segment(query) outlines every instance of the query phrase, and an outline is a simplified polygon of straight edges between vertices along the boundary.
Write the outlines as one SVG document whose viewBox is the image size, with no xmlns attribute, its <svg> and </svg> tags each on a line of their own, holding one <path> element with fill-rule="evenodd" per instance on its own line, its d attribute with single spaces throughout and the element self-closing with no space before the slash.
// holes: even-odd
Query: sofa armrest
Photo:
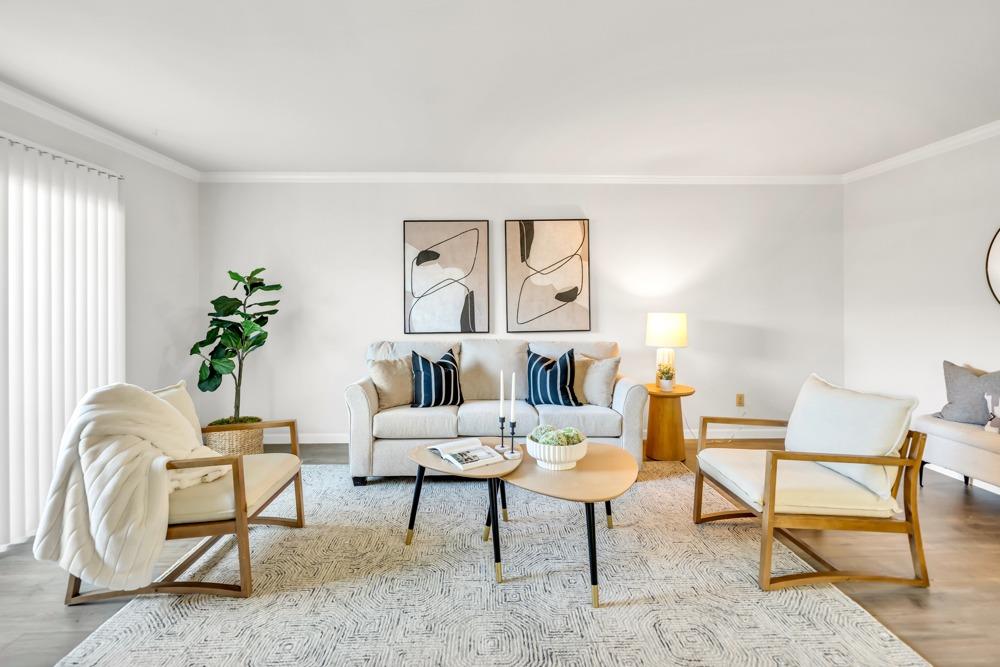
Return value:
<svg viewBox="0 0 1000 667">
<path fill-rule="evenodd" d="M 372 471 L 373 419 L 378 410 L 378 397 L 375 386 L 370 378 L 366 377 L 347 386 L 345 390 L 345 395 L 349 416 L 349 464 L 351 477 L 369 476 Z"/>
<path fill-rule="evenodd" d="M 644 384 L 639 383 L 625 377 L 619 377 L 616 381 L 614 388 L 611 408 L 622 415 L 622 447 L 633 456 L 641 468 L 643 461 L 643 420 L 648 398 L 648 392 Z"/>
</svg>

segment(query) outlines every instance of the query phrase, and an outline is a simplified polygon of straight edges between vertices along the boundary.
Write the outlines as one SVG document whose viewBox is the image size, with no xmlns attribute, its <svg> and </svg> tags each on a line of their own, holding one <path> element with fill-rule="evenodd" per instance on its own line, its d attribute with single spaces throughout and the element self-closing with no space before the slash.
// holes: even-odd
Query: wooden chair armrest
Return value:
<svg viewBox="0 0 1000 667">
<path fill-rule="evenodd" d="M 709 424 L 787 427 L 788 421 L 780 419 L 770 419 L 735 417 L 725 417 L 703 416 L 701 420 L 697 451 L 710 447 L 707 441 L 707 432 Z M 747 449 L 770 449 L 770 447 L 762 444 L 742 444 L 726 443 L 727 447 Z"/>
<path fill-rule="evenodd" d="M 902 467 L 911 467 L 917 465 L 920 461 L 894 456 L 879 456 L 844 454 L 800 452 L 792 452 L 785 450 L 769 450 L 768 455 L 769 459 L 821 462 L 832 463 L 865 464 Z"/>
<path fill-rule="evenodd" d="M 239 457 L 234 455 L 227 455 L 213 457 L 185 459 L 179 460 L 171 460 L 167 462 L 166 469 L 171 470 L 187 469 L 203 467 L 210 467 L 224 465 L 230 465 L 235 467 L 238 461 Z"/>
<path fill-rule="evenodd" d="M 242 456 L 238 455 L 226 455 L 213 457 L 185 459 L 167 461 L 166 470 L 187 469 L 205 467 L 228 465 L 232 466 L 233 480 L 233 496 L 237 522 L 242 521 L 245 525 L 247 509 L 245 483 Z"/>
<path fill-rule="evenodd" d="M 201 434 L 235 431 L 253 430 L 275 428 L 288 428 L 290 436 L 290 447 L 292 455 L 299 456 L 299 452 L 297 430 L 297 422 L 294 418 L 287 420 L 267 420 L 259 422 L 232 424 L 226 424 L 202 427 Z"/>
</svg>

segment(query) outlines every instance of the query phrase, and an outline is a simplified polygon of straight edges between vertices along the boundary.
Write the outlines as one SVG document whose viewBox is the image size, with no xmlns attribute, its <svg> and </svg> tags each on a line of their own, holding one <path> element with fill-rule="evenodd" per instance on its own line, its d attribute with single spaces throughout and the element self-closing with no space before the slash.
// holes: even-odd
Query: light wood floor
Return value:
<svg viewBox="0 0 1000 667">
<path fill-rule="evenodd" d="M 984 665 L 997 663 L 997 621 L 1000 616 L 1000 497 L 928 470 L 919 501 L 932 586 L 928 590 L 876 584 L 844 584 L 840 588 L 930 661 L 938 665 Z M 54 564 L 35 562 L 27 544 L 15 546 L 0 555 L 0 663 L 27 667 L 52 665 L 126 603 L 113 601 L 67 608 L 61 604 L 67 578 Z M 906 575 L 909 559 L 905 539 L 892 536 L 796 531 L 796 537 L 828 561 L 843 568 L 885 561 L 892 572 Z M 303 457 L 307 463 L 346 463 L 346 450 L 341 446 L 303 446 Z M 170 542 L 161 563 L 165 567 L 183 553 L 194 541 Z M 693 468 L 693 443 L 689 443 L 688 463 Z M 814 557 L 807 551 L 801 554 L 809 560 Z"/>
</svg>

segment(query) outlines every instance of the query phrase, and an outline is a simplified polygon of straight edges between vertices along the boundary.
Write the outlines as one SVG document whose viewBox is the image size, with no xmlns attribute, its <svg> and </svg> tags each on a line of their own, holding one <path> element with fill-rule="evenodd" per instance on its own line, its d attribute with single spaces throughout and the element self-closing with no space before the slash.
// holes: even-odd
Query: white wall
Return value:
<svg viewBox="0 0 1000 667">
<path fill-rule="evenodd" d="M 945 401 L 941 362 L 945 359 L 993 370 L 1000 368 L 1000 307 L 988 289 L 984 268 L 987 249 L 1000 224 L 1000 138 L 995 138 L 845 186 L 845 237 L 845 373 L 847 384 L 919 396 L 923 412 L 937 411 Z"/>
<path fill-rule="evenodd" d="M 267 266 L 269 278 L 283 282 L 282 311 L 272 322 L 269 344 L 249 360 L 243 411 L 264 416 L 294 416 L 300 420 L 300 431 L 324 442 L 343 437 L 348 428 L 342 388 L 364 374 L 364 347 L 373 339 L 402 339 L 402 220 L 408 218 L 487 218 L 491 220 L 492 336 L 504 336 L 503 221 L 507 218 L 588 217 L 591 221 L 593 331 L 588 334 L 540 334 L 535 338 L 573 337 L 618 340 L 623 348 L 623 371 L 644 381 L 652 374 L 656 351 L 643 346 L 646 311 L 688 311 L 691 347 L 678 351 L 679 381 L 697 386 L 698 394 L 685 400 L 686 418 L 694 429 L 701 414 L 736 414 L 735 392 L 746 392 L 749 415 L 787 416 L 802 380 L 813 370 L 839 383 L 843 376 L 842 195 L 841 186 L 727 186 L 378 184 L 202 184 L 200 200 L 200 301 L 203 305 L 231 287 L 225 270 Z M 229 414 L 232 388 L 227 384 L 215 394 L 195 396 L 204 420 Z M 194 376 L 197 359 L 191 358 L 187 377 Z"/>
<path fill-rule="evenodd" d="M 108 168 L 125 176 L 120 189 L 126 216 L 126 346 L 126 375 L 129 382 L 148 387 L 161 386 L 175 381 L 188 371 L 185 355 L 193 340 L 191 330 L 200 310 L 197 306 L 197 270 L 198 186 L 194 182 L 6 104 L 0 102 L 0 128 L 20 137 Z"/>
</svg>

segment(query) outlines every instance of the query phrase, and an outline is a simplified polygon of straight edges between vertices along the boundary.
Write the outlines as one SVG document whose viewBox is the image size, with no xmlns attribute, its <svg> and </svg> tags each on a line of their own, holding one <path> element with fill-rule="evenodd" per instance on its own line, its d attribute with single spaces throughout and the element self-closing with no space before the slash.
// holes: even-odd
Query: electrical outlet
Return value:
<svg viewBox="0 0 1000 667">
<path fill-rule="evenodd" d="M 745 394 L 741 393 L 736 393 L 736 407 L 745 407 Z"/>
</svg>

